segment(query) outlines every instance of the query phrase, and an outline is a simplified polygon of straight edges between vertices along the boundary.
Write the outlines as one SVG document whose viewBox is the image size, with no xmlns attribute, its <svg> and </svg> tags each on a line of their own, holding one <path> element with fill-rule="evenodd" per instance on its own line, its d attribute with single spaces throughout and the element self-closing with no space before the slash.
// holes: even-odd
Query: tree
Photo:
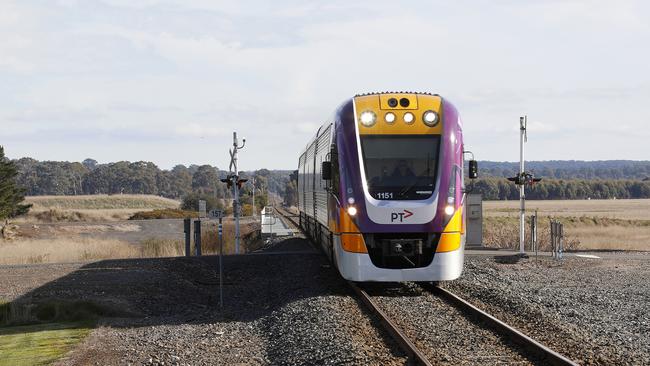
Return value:
<svg viewBox="0 0 650 366">
<path fill-rule="evenodd" d="M 98 163 L 96 160 L 90 158 L 86 158 L 82 163 L 82 164 L 87 170 L 91 171 L 95 169 L 97 167 Z"/>
<path fill-rule="evenodd" d="M 298 204 L 298 196 L 297 181 L 293 180 L 291 180 L 287 182 L 285 187 L 284 202 L 287 206 L 297 206 Z"/>
<path fill-rule="evenodd" d="M 203 193 L 211 193 L 215 196 L 217 196 L 216 191 L 219 180 L 217 168 L 213 167 L 209 165 L 203 165 L 198 167 L 198 168 L 192 177 L 192 188 L 196 191 Z"/>
<path fill-rule="evenodd" d="M 169 178 L 171 190 L 168 194 L 172 197 L 181 197 L 188 194 L 192 192 L 192 174 L 190 174 L 189 169 L 183 165 L 176 165 L 169 174 Z"/>
<path fill-rule="evenodd" d="M 4 220 L 25 214 L 28 212 L 32 205 L 21 204 L 24 200 L 24 188 L 19 188 L 16 184 L 16 178 L 18 174 L 18 171 L 15 163 L 7 159 L 4 154 L 4 148 L 0 145 L 0 219 Z"/>
<path fill-rule="evenodd" d="M 183 197 L 181 205 L 181 209 L 188 211 L 198 211 L 199 207 L 199 200 L 203 200 L 206 201 L 206 210 L 209 211 L 215 209 L 223 209 L 224 207 L 221 201 L 213 196 L 208 194 L 192 193 Z"/>
</svg>

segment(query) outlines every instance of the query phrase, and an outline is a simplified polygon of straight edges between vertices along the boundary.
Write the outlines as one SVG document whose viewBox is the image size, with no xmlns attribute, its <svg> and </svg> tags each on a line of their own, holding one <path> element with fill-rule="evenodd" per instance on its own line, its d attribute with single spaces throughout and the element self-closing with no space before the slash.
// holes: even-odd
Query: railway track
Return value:
<svg viewBox="0 0 650 366">
<path fill-rule="evenodd" d="M 472 321 L 477 328 L 486 326 L 497 338 L 510 341 L 505 343 L 514 348 L 513 353 L 519 355 L 523 355 L 523 358 L 531 363 L 566 366 L 578 364 L 537 341 L 511 326 L 473 305 L 459 296 L 446 289 L 439 287 L 432 283 L 418 283 L 417 286 L 434 297 L 454 308 Z M 407 355 L 412 363 L 420 365 L 432 365 L 438 363 L 429 357 L 430 351 L 418 346 L 416 341 L 409 337 L 404 329 L 381 306 L 378 301 L 359 285 L 348 281 L 349 286 L 367 308 L 377 317 L 384 328 Z M 293 226 L 295 230 L 301 231 L 295 216 L 283 208 L 278 208 L 277 212 Z"/>
</svg>

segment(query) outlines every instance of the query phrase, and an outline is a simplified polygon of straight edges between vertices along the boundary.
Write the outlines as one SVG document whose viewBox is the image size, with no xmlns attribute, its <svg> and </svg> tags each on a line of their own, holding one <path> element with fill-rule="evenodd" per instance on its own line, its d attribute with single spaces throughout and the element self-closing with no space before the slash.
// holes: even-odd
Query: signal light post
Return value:
<svg viewBox="0 0 650 366">
<path fill-rule="evenodd" d="M 534 178 L 533 174 L 525 171 L 524 156 L 524 143 L 527 142 L 527 116 L 520 117 L 520 157 L 519 172 L 517 176 L 507 178 L 508 180 L 513 182 L 519 186 L 520 206 L 519 254 L 521 256 L 525 256 L 524 246 L 525 234 L 525 185 L 533 186 L 537 182 L 541 181 L 541 178 Z"/>
<path fill-rule="evenodd" d="M 238 147 L 237 133 L 233 131 L 233 148 L 229 152 L 231 159 L 229 168 L 230 172 L 226 179 L 221 179 L 221 181 L 227 184 L 229 188 L 233 187 L 233 212 L 235 219 L 235 254 L 239 254 L 240 239 L 239 210 L 240 205 L 239 198 L 239 191 L 243 183 L 247 182 L 247 179 L 239 179 L 237 163 L 237 154 L 238 150 L 243 149 L 245 145 L 246 140 L 242 138 L 242 145 Z"/>
<path fill-rule="evenodd" d="M 525 255 L 524 250 L 524 238 L 525 234 L 524 230 L 525 220 L 525 195 L 524 184 L 519 185 L 520 193 L 520 233 L 519 237 L 520 241 L 520 254 L 521 256 Z M 527 142 L 527 136 L 526 132 L 527 124 L 527 116 L 523 117 L 520 117 L 520 158 L 519 175 L 524 174 L 524 143 Z"/>
</svg>

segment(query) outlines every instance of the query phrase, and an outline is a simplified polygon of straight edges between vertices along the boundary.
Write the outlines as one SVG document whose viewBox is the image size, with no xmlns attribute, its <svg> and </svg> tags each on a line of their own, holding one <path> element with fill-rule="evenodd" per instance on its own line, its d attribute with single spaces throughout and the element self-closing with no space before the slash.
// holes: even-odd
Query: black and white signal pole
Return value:
<svg viewBox="0 0 650 366">
<path fill-rule="evenodd" d="M 524 249 L 525 231 L 525 184 L 519 184 L 520 208 L 520 222 L 519 239 L 520 243 L 519 248 L 519 252 L 521 256 L 525 255 Z M 520 153 L 519 176 L 523 178 L 525 174 L 524 163 L 524 145 L 527 140 L 526 127 L 527 129 L 527 116 L 523 116 L 525 117 L 520 117 Z"/>
<path fill-rule="evenodd" d="M 526 172 L 525 169 L 524 150 L 524 146 L 527 141 L 527 116 L 520 117 L 520 156 L 519 173 L 514 177 L 506 178 L 510 181 L 515 183 L 519 187 L 520 207 L 519 250 L 519 256 L 525 256 L 524 246 L 525 232 L 525 185 L 533 186 L 536 183 L 540 182 L 542 178 L 535 178 L 532 172 Z"/>
</svg>

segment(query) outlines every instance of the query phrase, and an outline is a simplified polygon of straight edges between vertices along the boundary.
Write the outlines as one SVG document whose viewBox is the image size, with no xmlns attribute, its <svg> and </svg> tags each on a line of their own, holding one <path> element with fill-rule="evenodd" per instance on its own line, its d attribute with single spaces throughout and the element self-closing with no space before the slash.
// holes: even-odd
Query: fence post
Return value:
<svg viewBox="0 0 650 366">
<path fill-rule="evenodd" d="M 531 245 L 531 249 L 535 252 L 536 258 L 537 256 L 537 210 L 534 215 L 531 216 Z"/>
<path fill-rule="evenodd" d="M 220 308 L 223 308 L 223 234 L 222 217 L 219 217 L 218 231 L 219 245 L 219 279 L 220 299 Z"/>
<path fill-rule="evenodd" d="M 564 225 L 558 222 L 559 229 L 560 232 L 558 236 L 558 241 L 559 247 L 558 258 L 561 259 L 562 259 L 562 252 L 564 249 Z"/>
<path fill-rule="evenodd" d="M 558 239 L 558 222 L 556 221 L 554 221 L 554 253 L 553 257 L 557 259 L 558 253 L 559 240 Z"/>
<path fill-rule="evenodd" d="M 555 223 L 552 219 L 550 222 L 551 235 L 550 239 L 551 241 L 551 245 L 552 257 L 555 258 Z"/>
<path fill-rule="evenodd" d="M 195 243 L 195 255 L 197 256 L 201 256 L 201 220 L 195 220 L 194 223 L 194 233 L 195 239 L 194 237 Z"/>
<path fill-rule="evenodd" d="M 191 219 L 189 218 L 185 218 L 184 221 L 185 246 L 185 256 L 191 256 Z"/>
</svg>

